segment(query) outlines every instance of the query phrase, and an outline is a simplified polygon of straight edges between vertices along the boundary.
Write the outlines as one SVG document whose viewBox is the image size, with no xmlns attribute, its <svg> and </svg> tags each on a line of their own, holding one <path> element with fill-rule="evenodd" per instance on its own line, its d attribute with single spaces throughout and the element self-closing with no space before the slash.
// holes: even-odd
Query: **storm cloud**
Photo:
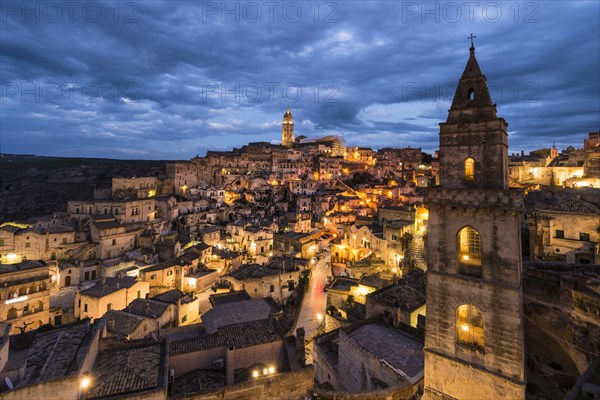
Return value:
<svg viewBox="0 0 600 400">
<path fill-rule="evenodd" d="M 224 150 L 253 141 L 279 142 L 281 118 L 288 104 L 293 110 L 297 136 L 341 135 L 347 144 L 373 147 L 410 146 L 432 151 L 438 147 L 439 123 L 445 121 L 455 88 L 468 57 L 468 34 L 475 33 L 476 54 L 500 114 L 509 124 L 510 152 L 545 147 L 555 142 L 558 149 L 571 145 L 580 146 L 586 133 L 600 129 L 600 3 L 596 1 L 442 2 L 346 1 L 285 2 L 140 1 L 106 2 L 14 2 L 2 0 L 0 38 L 0 144 L 2 153 L 124 158 L 185 159 L 211 149 Z"/>
</svg>

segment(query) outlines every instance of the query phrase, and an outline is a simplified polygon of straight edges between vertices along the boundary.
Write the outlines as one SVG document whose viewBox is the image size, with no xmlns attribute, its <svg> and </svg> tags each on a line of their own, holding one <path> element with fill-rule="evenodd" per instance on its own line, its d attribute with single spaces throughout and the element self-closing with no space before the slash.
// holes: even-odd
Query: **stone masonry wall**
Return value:
<svg viewBox="0 0 600 400">
<path fill-rule="evenodd" d="M 208 393 L 186 395 L 175 398 L 177 400 L 259 400 L 289 400 L 300 399 L 307 395 L 312 391 L 313 383 L 313 371 L 312 366 L 295 372 L 289 372 L 276 375 L 270 378 L 257 379 L 230 386 Z"/>
</svg>

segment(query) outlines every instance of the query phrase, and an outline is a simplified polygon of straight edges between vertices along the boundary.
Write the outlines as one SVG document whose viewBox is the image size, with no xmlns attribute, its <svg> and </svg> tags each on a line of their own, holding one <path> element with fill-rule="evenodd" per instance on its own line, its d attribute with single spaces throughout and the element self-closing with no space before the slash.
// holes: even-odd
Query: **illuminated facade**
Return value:
<svg viewBox="0 0 600 400">
<path fill-rule="evenodd" d="M 292 147 L 294 143 L 294 130 L 293 117 L 291 113 L 289 106 L 284 116 L 284 120 L 282 126 L 282 145 L 286 147 Z"/>
<path fill-rule="evenodd" d="M 0 321 L 3 325 L 7 323 L 11 325 L 10 334 L 15 334 L 36 329 L 45 324 L 49 323 L 49 303 L 51 279 L 48 264 L 42 261 L 24 261 L 24 262 L 8 265 L 0 263 Z"/>
</svg>

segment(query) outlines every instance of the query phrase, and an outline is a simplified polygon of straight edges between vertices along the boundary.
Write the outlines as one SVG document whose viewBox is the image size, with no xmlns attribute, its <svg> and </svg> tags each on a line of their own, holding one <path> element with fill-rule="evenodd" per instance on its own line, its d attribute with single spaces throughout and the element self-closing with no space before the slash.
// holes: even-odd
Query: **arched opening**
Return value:
<svg viewBox="0 0 600 400">
<path fill-rule="evenodd" d="M 475 162 L 473 158 L 467 158 L 464 162 L 464 179 L 471 182 L 475 180 Z"/>
<path fill-rule="evenodd" d="M 13 307 L 12 307 L 8 310 L 7 319 L 10 320 L 16 318 L 17 318 L 17 309 Z"/>
<path fill-rule="evenodd" d="M 71 285 L 71 276 L 67 276 L 65 279 L 65 286 L 67 286 L 67 287 Z"/>
<path fill-rule="evenodd" d="M 20 287 L 18 292 L 19 296 L 25 296 L 27 293 L 27 288 L 25 286 L 21 286 L 23 287 Z"/>
<path fill-rule="evenodd" d="M 466 226 L 459 231 L 457 236 L 458 246 L 458 253 L 459 273 L 479 277 L 481 276 L 481 265 L 482 261 L 481 256 L 481 241 L 479 233 L 473 228 L 469 226 Z"/>
<path fill-rule="evenodd" d="M 483 349 L 485 344 L 484 333 L 484 321 L 482 313 L 474 305 L 466 304 L 458 307 L 456 311 L 456 321 L 457 343 Z"/>
<path fill-rule="evenodd" d="M 473 88 L 469 88 L 468 91 L 468 97 L 469 101 L 473 101 L 475 98 L 475 93 Z"/>
</svg>

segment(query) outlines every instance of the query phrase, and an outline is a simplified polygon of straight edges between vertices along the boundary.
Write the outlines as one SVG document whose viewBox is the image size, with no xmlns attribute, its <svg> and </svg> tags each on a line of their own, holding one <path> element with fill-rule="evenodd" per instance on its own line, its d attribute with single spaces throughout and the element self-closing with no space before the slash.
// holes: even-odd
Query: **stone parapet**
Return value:
<svg viewBox="0 0 600 400">
<path fill-rule="evenodd" d="M 429 206 L 448 206 L 478 208 L 492 208 L 515 211 L 519 211 L 523 209 L 524 205 L 524 199 L 522 191 L 504 190 L 476 189 L 447 189 L 433 188 L 426 191 L 424 202 Z"/>
</svg>

